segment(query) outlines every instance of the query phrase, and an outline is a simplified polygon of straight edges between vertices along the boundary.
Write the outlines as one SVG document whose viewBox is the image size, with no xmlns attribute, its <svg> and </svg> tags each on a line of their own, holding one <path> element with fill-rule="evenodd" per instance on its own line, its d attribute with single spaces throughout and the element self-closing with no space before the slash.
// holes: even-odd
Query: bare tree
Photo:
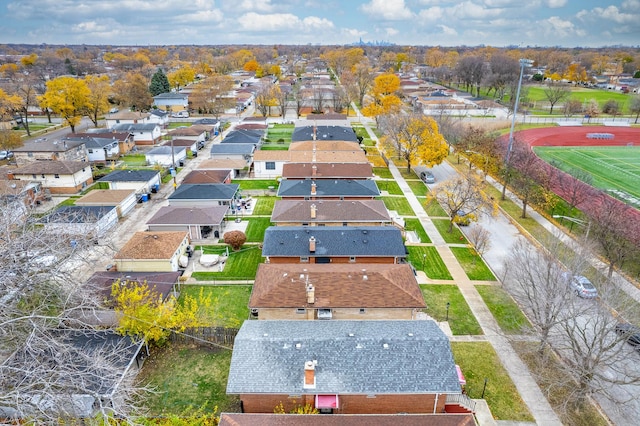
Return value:
<svg viewBox="0 0 640 426">
<path fill-rule="evenodd" d="M 198 109 L 205 113 L 213 114 L 217 118 L 226 110 L 234 106 L 234 98 L 228 94 L 233 89 L 233 81 L 231 77 L 224 75 L 214 75 L 197 84 L 190 97 L 193 107 Z"/>
<path fill-rule="evenodd" d="M 629 110 L 631 114 L 635 114 L 635 119 L 634 123 L 636 124 L 638 123 L 638 119 L 640 116 L 640 96 L 636 96 L 634 97 L 633 97 L 629 106 Z"/>
<path fill-rule="evenodd" d="M 550 104 L 550 114 L 553 114 L 553 110 L 555 105 L 560 102 L 569 98 L 571 94 L 571 91 L 569 87 L 560 82 L 555 82 L 550 80 L 547 84 L 544 90 L 544 94 L 546 98 Z"/>
<path fill-rule="evenodd" d="M 480 89 L 480 85 L 487 71 L 487 67 L 485 64 L 484 59 L 480 56 L 466 56 L 461 58 L 456 67 L 456 73 L 458 77 L 465 85 L 467 90 L 473 92 L 473 88 L 476 88 L 477 96 L 479 96 Z"/>
<path fill-rule="evenodd" d="M 489 71 L 484 77 L 484 83 L 488 88 L 488 95 L 492 88 L 495 93 L 495 98 L 502 99 L 504 95 L 507 85 L 517 80 L 519 76 L 519 66 L 518 61 L 504 54 L 494 54 L 489 61 Z"/>
<path fill-rule="evenodd" d="M 581 169 L 572 169 L 567 173 L 560 172 L 554 174 L 555 180 L 554 184 L 557 186 L 561 195 L 569 205 L 572 210 L 575 207 L 579 207 L 587 201 L 594 195 L 591 186 L 593 179 L 592 175 Z"/>
<path fill-rule="evenodd" d="M 491 247 L 491 236 L 490 232 L 480 225 L 476 223 L 476 225 L 472 227 L 467 234 L 468 239 L 475 249 L 476 252 L 482 257 Z M 474 256 L 473 261 L 475 265 L 476 258 Z"/>
<path fill-rule="evenodd" d="M 522 211 L 522 218 L 526 218 L 526 211 L 529 204 L 542 204 L 546 202 L 548 193 L 547 189 L 550 184 L 549 168 L 545 167 L 539 159 L 526 143 L 523 143 L 516 140 L 513 146 L 513 150 L 510 164 L 512 176 L 511 177 L 511 185 L 521 198 L 523 206 Z"/>
<path fill-rule="evenodd" d="M 454 223 L 464 214 L 469 219 L 475 221 L 482 215 L 495 215 L 497 210 L 497 205 L 483 190 L 484 181 L 474 173 L 466 173 L 440 183 L 432 189 L 430 196 L 440 204 L 451 218 L 448 232 L 452 232 Z"/>
<path fill-rule="evenodd" d="M 324 109 L 324 103 L 326 95 L 324 89 L 320 87 L 315 87 L 312 92 L 313 94 L 312 103 L 313 113 L 323 113 Z"/>
</svg>

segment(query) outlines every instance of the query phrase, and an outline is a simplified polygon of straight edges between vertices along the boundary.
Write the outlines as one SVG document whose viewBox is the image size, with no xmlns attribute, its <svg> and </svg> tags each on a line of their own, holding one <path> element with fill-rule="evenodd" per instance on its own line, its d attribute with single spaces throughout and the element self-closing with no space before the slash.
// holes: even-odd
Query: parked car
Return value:
<svg viewBox="0 0 640 426">
<path fill-rule="evenodd" d="M 174 118 L 188 118 L 189 116 L 189 112 L 185 110 L 181 111 L 179 111 L 172 114 L 171 116 Z"/>
<path fill-rule="evenodd" d="M 640 350 L 640 328 L 629 323 L 624 322 L 620 322 L 615 326 L 615 331 L 618 335 L 622 336 L 627 343 L 633 346 L 638 350 Z"/>
<path fill-rule="evenodd" d="M 424 171 L 420 173 L 420 178 L 423 182 L 427 184 L 431 184 L 435 183 L 435 176 L 429 171 Z"/>
<path fill-rule="evenodd" d="M 12 151 L 9 151 L 4 150 L 0 151 L 0 160 L 6 160 L 11 159 L 14 155 Z"/>
<path fill-rule="evenodd" d="M 577 296 L 584 298 L 594 298 L 598 296 L 597 290 L 590 280 L 583 276 L 579 275 L 572 275 L 568 273 L 563 274 L 563 275 L 571 288 Z"/>
<path fill-rule="evenodd" d="M 466 226 L 470 225 L 471 221 L 471 219 L 470 215 L 463 210 L 459 210 L 455 216 L 454 223 L 455 223 L 460 226 Z"/>
</svg>

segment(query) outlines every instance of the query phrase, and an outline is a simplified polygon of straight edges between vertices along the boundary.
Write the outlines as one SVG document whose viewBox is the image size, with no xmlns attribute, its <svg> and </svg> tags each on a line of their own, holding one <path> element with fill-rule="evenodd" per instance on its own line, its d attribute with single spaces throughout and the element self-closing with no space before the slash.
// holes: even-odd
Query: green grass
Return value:
<svg viewBox="0 0 640 426">
<path fill-rule="evenodd" d="M 201 291 L 204 297 L 209 297 L 212 301 L 211 305 L 205 308 L 202 312 L 205 318 L 206 326 L 215 326 L 231 328 L 239 328 L 244 320 L 249 317 L 249 311 L 248 304 L 252 287 L 249 285 L 228 285 L 214 286 L 182 285 L 179 302 L 182 302 L 186 296 L 193 296 L 197 301 Z"/>
<path fill-rule="evenodd" d="M 511 296 L 500 286 L 486 285 L 477 285 L 475 287 L 500 327 L 504 333 L 511 335 L 518 334 L 522 334 L 530 327 L 530 323 Z"/>
<path fill-rule="evenodd" d="M 407 250 L 409 251 L 408 258 L 409 262 L 418 270 L 423 270 L 429 278 L 441 280 L 453 280 L 448 270 L 436 248 L 432 246 L 407 246 Z"/>
<path fill-rule="evenodd" d="M 630 104 L 632 95 L 619 92 L 579 87 L 570 87 L 571 91 L 570 99 L 578 100 L 583 103 L 588 102 L 592 99 L 596 100 L 601 108 L 608 100 L 616 100 L 621 106 L 623 111 L 628 111 L 628 105 Z M 529 101 L 534 101 L 537 103 L 542 103 L 548 106 L 548 100 L 544 93 L 546 87 L 540 86 L 532 86 L 528 88 L 527 97 Z M 562 115 L 562 110 L 556 105 L 554 108 L 554 115 Z"/>
<path fill-rule="evenodd" d="M 273 180 L 262 180 L 240 179 L 235 179 L 231 182 L 239 185 L 239 190 L 268 190 L 270 186 L 271 186 L 277 189 L 279 185 L 277 181 Z"/>
<path fill-rule="evenodd" d="M 212 410 L 217 407 L 219 412 L 227 411 L 232 412 L 239 412 L 239 397 L 225 394 L 232 351 L 213 347 L 206 347 L 168 344 L 164 347 L 154 349 L 151 355 L 145 362 L 136 380 L 141 384 L 154 388 L 156 392 L 148 394 L 148 398 L 144 404 L 151 416 L 174 415 L 186 415 L 199 409 Z"/>
<path fill-rule="evenodd" d="M 146 165 L 146 158 L 145 154 L 126 154 L 120 157 L 121 162 L 122 161 L 128 166 L 133 166 L 133 167 Z"/>
<path fill-rule="evenodd" d="M 386 196 L 378 198 L 384 201 L 384 203 L 388 210 L 396 211 L 399 215 L 404 216 L 415 216 L 415 213 L 408 202 L 405 197 L 399 197 Z"/>
<path fill-rule="evenodd" d="M 267 150 L 272 151 L 279 150 L 286 151 L 290 148 L 289 147 L 288 145 L 279 145 L 269 144 L 265 144 L 260 147 L 260 150 Z"/>
<path fill-rule="evenodd" d="M 366 146 L 375 146 L 375 141 L 372 140 L 369 135 L 364 126 L 359 126 L 353 125 L 355 126 L 352 126 L 357 136 L 363 137 L 362 138 L 362 143 Z"/>
<path fill-rule="evenodd" d="M 393 179 L 393 176 L 391 172 L 388 168 L 384 167 L 374 167 L 373 169 L 373 173 L 377 176 L 382 179 Z"/>
<path fill-rule="evenodd" d="M 406 182 L 414 194 L 415 195 L 421 197 L 425 197 L 429 191 L 425 184 L 422 181 L 418 180 L 406 180 Z"/>
<path fill-rule="evenodd" d="M 473 248 L 465 247 L 450 247 L 451 250 L 470 280 L 491 281 L 496 281 L 495 277 L 482 259 Z"/>
<path fill-rule="evenodd" d="M 468 395 L 472 398 L 481 398 L 486 379 L 486 386 L 484 397 L 495 420 L 506 420 L 526 422 L 533 422 L 534 420 L 501 362 L 491 344 L 487 342 L 452 342 L 451 345 L 455 361 L 461 368 L 467 382 L 465 386 Z"/>
<path fill-rule="evenodd" d="M 264 239 L 265 230 L 272 225 L 269 217 L 253 217 L 246 219 L 249 223 L 246 230 L 247 242 L 262 242 Z"/>
<path fill-rule="evenodd" d="M 173 129 L 183 127 L 189 127 L 193 124 L 190 122 L 171 122 L 167 124 L 167 128 L 169 129 Z"/>
<path fill-rule="evenodd" d="M 640 147 L 535 147 L 534 152 L 547 162 L 554 162 L 561 170 L 568 172 L 575 168 L 588 173 L 593 177 L 593 186 L 606 190 L 611 189 L 623 191 L 636 198 L 640 198 Z M 635 207 L 640 207 L 640 203 L 636 203 Z"/>
<path fill-rule="evenodd" d="M 267 129 L 267 133 L 266 140 L 267 142 L 278 143 L 278 142 L 285 143 L 290 143 L 292 139 L 292 134 L 294 130 L 295 125 L 283 124 L 274 124 Z"/>
<path fill-rule="evenodd" d="M 397 182 L 390 180 L 377 180 L 376 183 L 380 191 L 387 191 L 389 195 L 402 195 L 404 194 Z"/>
<path fill-rule="evenodd" d="M 246 245 L 239 251 L 235 252 L 230 250 L 230 255 L 226 262 L 224 270 L 220 272 L 194 272 L 190 275 L 197 280 L 207 281 L 218 280 L 233 280 L 254 279 L 257 269 L 259 263 L 264 262 L 261 253 L 261 249 L 256 245 Z M 210 254 L 220 254 L 225 253 L 226 245 L 216 245 L 214 246 L 205 246 L 205 253 Z M 200 246 L 195 246 L 196 250 L 200 250 Z"/>
<path fill-rule="evenodd" d="M 482 335 L 483 333 L 481 328 L 457 286 L 453 285 L 420 285 L 427 308 L 426 312 L 437 321 L 441 322 L 447 320 L 447 302 L 450 303 L 448 314 L 448 322 L 453 335 Z"/>
<path fill-rule="evenodd" d="M 453 244 L 466 244 L 467 240 L 457 226 L 454 225 L 451 233 L 448 232 L 450 224 L 449 219 L 431 219 L 437 229 L 444 239 L 446 243 Z"/>
<path fill-rule="evenodd" d="M 433 199 L 425 198 L 422 203 L 423 208 L 430 217 L 449 217 L 445 211 L 440 205 L 440 204 Z"/>
<path fill-rule="evenodd" d="M 253 197 L 254 200 L 257 200 L 253 210 L 253 215 L 271 215 L 273 211 L 274 206 L 277 199 L 276 197 Z"/>
<path fill-rule="evenodd" d="M 419 220 L 419 219 L 409 218 L 405 220 L 405 229 L 409 231 L 415 231 L 420 239 L 421 243 L 430 243 L 431 241 Z"/>
</svg>

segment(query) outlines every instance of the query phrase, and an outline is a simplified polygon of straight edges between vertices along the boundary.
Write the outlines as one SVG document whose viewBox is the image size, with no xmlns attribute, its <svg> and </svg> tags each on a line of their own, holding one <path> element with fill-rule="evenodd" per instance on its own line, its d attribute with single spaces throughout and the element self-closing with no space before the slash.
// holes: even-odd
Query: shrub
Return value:
<svg viewBox="0 0 640 426">
<path fill-rule="evenodd" d="M 224 234 L 224 243 L 230 245 L 234 251 L 238 251 L 247 240 L 245 233 L 241 231 L 236 230 L 234 231 L 230 231 Z"/>
</svg>

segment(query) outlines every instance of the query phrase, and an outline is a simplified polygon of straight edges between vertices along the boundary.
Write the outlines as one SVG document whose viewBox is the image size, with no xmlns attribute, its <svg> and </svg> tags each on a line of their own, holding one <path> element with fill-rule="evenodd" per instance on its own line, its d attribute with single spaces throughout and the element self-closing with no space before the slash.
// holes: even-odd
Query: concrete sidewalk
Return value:
<svg viewBox="0 0 640 426">
<path fill-rule="evenodd" d="M 486 340 L 492 345 L 503 365 L 535 420 L 538 425 L 561 425 L 562 423 L 551 407 L 544 395 L 531 375 L 529 370 L 516 353 L 508 341 L 502 334 L 497 323 L 472 282 L 467 276 L 451 250 L 435 227 L 433 223 L 395 165 L 390 161 L 389 169 L 431 240 L 436 247 L 445 264 L 486 336 Z M 378 139 L 367 123 L 363 123 L 372 140 L 378 143 Z M 496 424 L 484 415 L 485 420 L 482 424 Z"/>
</svg>

